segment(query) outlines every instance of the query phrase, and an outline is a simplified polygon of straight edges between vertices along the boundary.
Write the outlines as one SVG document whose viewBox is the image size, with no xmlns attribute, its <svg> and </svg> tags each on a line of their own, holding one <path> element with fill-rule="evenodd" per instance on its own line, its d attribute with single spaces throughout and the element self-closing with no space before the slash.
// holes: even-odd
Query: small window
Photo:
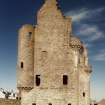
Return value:
<svg viewBox="0 0 105 105">
<path fill-rule="evenodd" d="M 36 105 L 36 103 L 32 103 L 32 105 Z"/>
<path fill-rule="evenodd" d="M 23 68 L 24 64 L 23 66 L 23 62 L 21 62 L 21 68 Z"/>
<path fill-rule="evenodd" d="M 63 84 L 66 85 L 68 84 L 68 76 L 67 75 L 63 75 Z"/>
<path fill-rule="evenodd" d="M 33 34 L 31 33 L 33 32 L 29 32 L 29 35 Z"/>
<path fill-rule="evenodd" d="M 71 103 L 67 104 L 70 105 L 71 105 Z"/>
<path fill-rule="evenodd" d="M 36 75 L 36 86 L 39 86 L 40 84 L 40 75 Z"/>
<path fill-rule="evenodd" d="M 21 97 L 19 97 L 19 100 L 21 100 Z"/>
<path fill-rule="evenodd" d="M 81 49 L 80 47 L 79 53 L 82 55 L 84 51 L 83 46 Z"/>
<path fill-rule="evenodd" d="M 49 103 L 49 105 L 52 105 L 52 103 Z"/>
<path fill-rule="evenodd" d="M 27 37 L 29 39 L 31 39 L 32 32 L 28 32 Z"/>
<path fill-rule="evenodd" d="M 85 92 L 83 92 L 83 97 L 85 97 Z"/>
</svg>

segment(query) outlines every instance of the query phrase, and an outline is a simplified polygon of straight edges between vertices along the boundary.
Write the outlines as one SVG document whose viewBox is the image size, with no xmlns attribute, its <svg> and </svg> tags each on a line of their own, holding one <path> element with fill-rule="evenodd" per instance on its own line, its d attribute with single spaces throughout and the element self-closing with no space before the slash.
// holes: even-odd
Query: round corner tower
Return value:
<svg viewBox="0 0 105 105">
<path fill-rule="evenodd" d="M 17 86 L 19 93 L 18 97 L 21 97 L 22 92 L 24 91 L 26 92 L 32 89 L 34 84 L 34 76 L 33 78 L 34 74 L 33 76 L 34 70 L 34 46 L 33 48 L 34 40 L 34 27 L 31 25 L 25 24 L 27 25 L 23 25 L 21 29 L 20 27 L 18 39 L 18 55 L 17 70 Z"/>
</svg>

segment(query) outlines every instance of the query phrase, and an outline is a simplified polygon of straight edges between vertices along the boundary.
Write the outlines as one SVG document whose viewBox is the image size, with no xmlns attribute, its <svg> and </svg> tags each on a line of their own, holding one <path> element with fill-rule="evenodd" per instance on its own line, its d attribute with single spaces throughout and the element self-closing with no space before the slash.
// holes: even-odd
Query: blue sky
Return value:
<svg viewBox="0 0 105 105">
<path fill-rule="evenodd" d="M 90 64 L 91 64 L 93 68 L 93 72 L 91 78 L 91 87 L 92 95 L 93 99 L 95 99 L 99 100 L 103 98 L 105 98 L 105 92 L 104 94 L 105 88 L 105 39 L 105 0 L 58 0 L 61 8 L 63 12 L 66 16 L 72 16 L 73 24 L 73 31 L 74 35 L 75 35 L 81 38 L 81 39 L 86 45 L 89 50 L 89 56 Z M 0 0 L 0 87 L 7 89 L 16 89 L 16 71 L 17 51 L 17 44 L 18 30 L 22 25 L 27 23 L 31 24 L 35 24 L 36 22 L 36 15 L 37 11 L 43 3 L 44 0 Z"/>
</svg>

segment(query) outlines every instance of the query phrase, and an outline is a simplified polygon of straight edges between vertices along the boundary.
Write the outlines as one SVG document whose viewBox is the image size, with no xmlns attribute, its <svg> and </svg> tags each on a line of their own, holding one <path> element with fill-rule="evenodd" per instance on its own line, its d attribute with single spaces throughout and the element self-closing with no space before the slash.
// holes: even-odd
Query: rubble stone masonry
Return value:
<svg viewBox="0 0 105 105">
<path fill-rule="evenodd" d="M 45 0 L 45 2 L 41 8 L 38 12 L 37 17 L 37 25 L 34 26 L 30 25 L 25 25 L 19 30 L 18 47 L 18 51 L 17 72 L 17 87 L 19 91 L 18 97 L 21 97 L 21 105 L 90 105 L 90 78 L 91 68 L 89 64 L 88 63 L 88 59 L 87 50 L 84 45 L 80 40 L 80 39 L 73 35 L 72 28 L 72 19 L 69 17 L 65 17 L 57 5 L 57 1 L 55 0 Z"/>
</svg>

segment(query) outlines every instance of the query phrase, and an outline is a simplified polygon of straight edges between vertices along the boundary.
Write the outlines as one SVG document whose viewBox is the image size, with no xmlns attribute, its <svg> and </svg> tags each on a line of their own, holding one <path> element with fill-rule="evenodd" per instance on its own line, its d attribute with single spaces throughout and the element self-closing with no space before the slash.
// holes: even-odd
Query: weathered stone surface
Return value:
<svg viewBox="0 0 105 105">
<path fill-rule="evenodd" d="M 19 100 L 11 99 L 5 100 L 7 99 L 0 99 L 0 105 L 21 105 L 20 101 Z"/>
<path fill-rule="evenodd" d="M 90 67 L 88 63 L 88 59 L 87 50 L 83 44 L 78 38 L 73 35 L 72 34 L 72 27 L 71 18 L 64 17 L 61 11 L 57 8 L 57 4 L 56 0 L 46 0 L 45 3 L 39 11 L 38 13 L 37 24 L 34 29 L 31 25 L 26 25 L 21 28 L 19 34 L 19 41 L 17 71 L 17 86 L 19 90 L 19 94 L 22 98 L 21 103 L 23 105 L 32 105 L 32 103 L 38 104 L 41 105 L 47 105 L 50 103 L 57 105 L 65 105 L 69 104 L 74 105 L 89 105 L 90 103 Z M 67 75 L 68 77 L 68 84 L 66 85 L 63 84 L 63 75 Z M 40 86 L 36 86 L 36 75 L 40 75 Z M 22 69 L 20 65 L 22 61 L 24 63 L 24 67 Z M 28 35 L 31 31 L 31 39 L 29 35 Z"/>
</svg>

